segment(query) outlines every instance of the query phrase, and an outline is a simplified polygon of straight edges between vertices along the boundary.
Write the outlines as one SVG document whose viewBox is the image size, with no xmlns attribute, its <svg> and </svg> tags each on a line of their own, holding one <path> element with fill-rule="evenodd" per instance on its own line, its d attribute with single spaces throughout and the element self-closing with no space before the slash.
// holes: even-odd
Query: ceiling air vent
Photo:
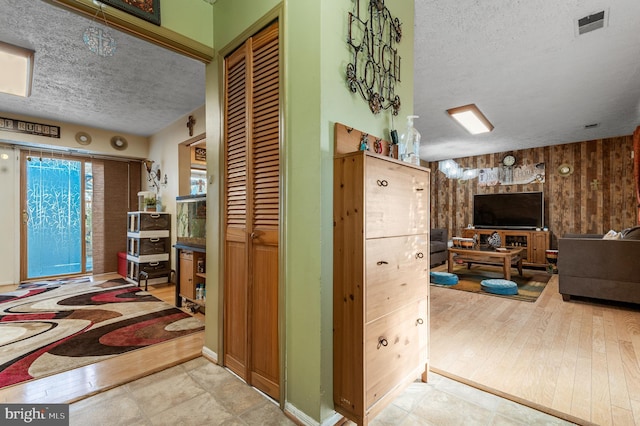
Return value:
<svg viewBox="0 0 640 426">
<path fill-rule="evenodd" d="M 587 16 L 577 19 L 577 34 L 580 35 L 605 27 L 607 24 L 608 13 L 604 10 L 599 12 L 591 14 Z"/>
</svg>

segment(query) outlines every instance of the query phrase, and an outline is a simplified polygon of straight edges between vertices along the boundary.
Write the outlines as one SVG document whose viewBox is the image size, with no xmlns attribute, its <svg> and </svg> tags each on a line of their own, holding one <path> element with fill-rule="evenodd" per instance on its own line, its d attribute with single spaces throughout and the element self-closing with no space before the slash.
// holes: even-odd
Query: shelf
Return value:
<svg viewBox="0 0 640 426">
<path fill-rule="evenodd" d="M 205 279 L 206 279 L 206 273 L 196 273 L 195 275 L 198 277 Z"/>
<path fill-rule="evenodd" d="M 205 306 L 205 300 L 201 299 L 192 299 L 182 294 L 180 294 L 180 298 L 181 297 L 188 301 L 203 307 Z"/>
<path fill-rule="evenodd" d="M 471 238 L 475 235 L 478 235 L 480 244 L 486 244 L 488 238 L 492 233 L 496 232 L 501 236 L 502 247 L 515 247 L 525 249 L 523 256 L 523 265 L 527 266 L 546 267 L 546 251 L 550 245 L 550 232 L 546 231 L 523 230 L 507 229 L 480 229 L 466 228 L 462 230 L 462 236 L 466 238 Z"/>
</svg>

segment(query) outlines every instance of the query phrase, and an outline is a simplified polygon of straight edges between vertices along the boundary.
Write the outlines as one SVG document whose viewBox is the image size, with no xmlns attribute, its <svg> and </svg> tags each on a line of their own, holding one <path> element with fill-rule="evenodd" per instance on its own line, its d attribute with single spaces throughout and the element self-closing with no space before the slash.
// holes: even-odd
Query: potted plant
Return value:
<svg viewBox="0 0 640 426">
<path fill-rule="evenodd" d="M 156 198 L 154 197 L 145 197 L 145 211 L 156 211 Z"/>
</svg>

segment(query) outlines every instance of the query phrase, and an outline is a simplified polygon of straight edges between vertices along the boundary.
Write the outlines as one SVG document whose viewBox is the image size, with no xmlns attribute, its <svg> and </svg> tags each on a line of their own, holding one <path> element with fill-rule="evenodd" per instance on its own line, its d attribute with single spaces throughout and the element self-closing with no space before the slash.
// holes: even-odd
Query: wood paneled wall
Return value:
<svg viewBox="0 0 640 426">
<path fill-rule="evenodd" d="M 545 163 L 546 175 L 545 182 L 522 185 L 501 185 L 490 187 L 478 187 L 478 179 L 460 181 L 448 178 L 438 170 L 438 162 L 426 164 L 431 170 L 431 224 L 432 228 L 447 228 L 450 236 L 460 236 L 462 228 L 473 222 L 473 194 L 480 193 L 543 191 L 545 202 L 545 224 L 552 233 L 552 248 L 557 248 L 557 238 L 567 233 L 590 233 L 603 234 L 612 229 L 618 231 L 635 225 L 637 212 L 633 174 L 633 139 L 632 135 L 515 151 L 517 165 Z M 454 159 L 461 167 L 470 169 L 499 167 L 505 152 L 479 156 Z M 556 169 L 565 162 L 575 167 L 572 175 L 562 178 Z"/>
</svg>

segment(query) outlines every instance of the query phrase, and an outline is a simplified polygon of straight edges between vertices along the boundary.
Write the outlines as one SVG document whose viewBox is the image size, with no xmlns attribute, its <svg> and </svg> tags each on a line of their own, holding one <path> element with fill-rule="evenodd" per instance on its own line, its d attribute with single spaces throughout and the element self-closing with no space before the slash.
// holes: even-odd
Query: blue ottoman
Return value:
<svg viewBox="0 0 640 426">
<path fill-rule="evenodd" d="M 454 285 L 458 284 L 458 276 L 454 274 L 446 272 L 430 272 L 430 279 L 432 284 L 447 285 Z"/>
<path fill-rule="evenodd" d="M 503 279 L 487 279 L 481 281 L 481 289 L 487 292 L 500 295 L 517 295 L 518 293 L 517 285 L 515 282 Z"/>
</svg>

